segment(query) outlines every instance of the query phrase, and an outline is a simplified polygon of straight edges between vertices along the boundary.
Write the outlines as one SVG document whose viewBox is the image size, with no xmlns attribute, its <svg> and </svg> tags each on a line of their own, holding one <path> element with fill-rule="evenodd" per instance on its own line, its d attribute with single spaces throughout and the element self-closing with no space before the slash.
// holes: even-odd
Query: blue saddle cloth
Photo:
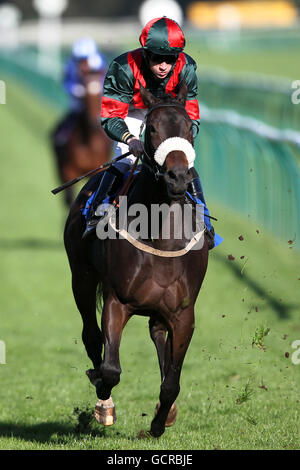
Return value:
<svg viewBox="0 0 300 470">
<path fill-rule="evenodd" d="M 205 225 L 209 231 L 210 231 L 212 227 L 209 216 L 209 211 L 205 203 L 203 202 L 198 198 L 194 196 L 193 196 L 189 193 L 187 193 L 191 199 L 195 201 L 196 204 L 200 204 L 203 205 L 204 209 L 204 221 Z M 216 247 L 222 243 L 223 239 L 219 234 L 215 233 L 214 240 L 214 247 Z"/>
<path fill-rule="evenodd" d="M 199 204 L 203 205 L 204 209 L 204 222 L 208 230 L 211 230 L 212 227 L 209 216 L 209 211 L 205 203 L 204 203 L 199 199 L 189 193 L 187 193 L 192 200 L 197 204 Z M 89 198 L 86 203 L 85 207 L 82 209 L 82 213 L 87 221 L 89 220 L 92 205 L 95 195 L 95 191 Z M 216 247 L 222 243 L 223 239 L 221 236 L 216 233 L 215 234 L 214 243 Z M 115 194 L 113 195 L 108 197 L 101 202 L 104 204 L 111 204 L 114 198 Z M 127 172 L 124 176 L 123 184 L 124 184 L 129 175 L 130 172 Z"/>
<path fill-rule="evenodd" d="M 92 205 L 96 192 L 94 192 L 88 199 L 83 209 L 81 209 L 82 213 L 87 221 L 89 220 L 90 214 L 91 209 Z M 112 204 L 113 201 L 115 196 L 117 193 L 114 194 L 108 197 L 102 201 L 102 204 Z M 119 186 L 123 186 L 125 183 L 130 173 L 130 171 L 128 171 L 128 172 L 124 174 L 123 180 L 121 185 Z M 139 172 L 134 172 L 137 173 Z"/>
<path fill-rule="evenodd" d="M 91 209 L 94 198 L 96 193 L 94 192 L 88 199 L 86 203 L 84 208 L 81 209 L 81 211 L 87 222 L 89 220 L 90 214 Z M 106 203 L 108 199 L 109 199 L 108 197 L 107 200 L 105 200 Z"/>
</svg>

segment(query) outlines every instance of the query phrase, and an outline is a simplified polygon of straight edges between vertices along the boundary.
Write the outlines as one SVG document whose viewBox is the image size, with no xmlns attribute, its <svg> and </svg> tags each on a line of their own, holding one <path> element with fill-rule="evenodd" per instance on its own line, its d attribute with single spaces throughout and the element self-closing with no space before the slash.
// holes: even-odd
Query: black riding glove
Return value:
<svg viewBox="0 0 300 470">
<path fill-rule="evenodd" d="M 144 145 L 143 141 L 142 141 L 137 138 L 132 138 L 128 144 L 130 153 L 136 157 L 141 158 L 144 152 Z"/>
</svg>

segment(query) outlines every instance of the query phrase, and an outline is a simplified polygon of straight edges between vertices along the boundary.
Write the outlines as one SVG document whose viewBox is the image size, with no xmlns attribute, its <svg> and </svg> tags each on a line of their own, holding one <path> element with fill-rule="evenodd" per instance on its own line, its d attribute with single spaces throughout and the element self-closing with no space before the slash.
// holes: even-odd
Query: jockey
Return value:
<svg viewBox="0 0 300 470">
<path fill-rule="evenodd" d="M 184 80 L 187 85 L 188 91 L 186 105 L 186 110 L 193 123 L 193 138 L 198 134 L 200 120 L 197 96 L 197 88 L 196 63 L 190 56 L 183 52 L 185 44 L 185 37 L 180 27 L 175 21 L 165 17 L 150 20 L 143 29 L 139 39 L 142 47 L 123 54 L 113 60 L 109 67 L 104 83 L 104 87 L 101 105 L 101 123 L 108 136 L 115 141 L 114 149 L 115 153 L 115 158 L 129 151 L 133 154 L 120 160 L 111 166 L 104 174 L 93 199 L 91 214 L 82 238 L 85 238 L 94 231 L 100 218 L 95 212 L 103 199 L 107 197 L 116 179 L 127 172 L 131 168 L 137 157 L 142 157 L 144 149 L 144 144 L 138 137 L 141 125 L 147 112 L 146 107 L 140 95 L 140 84 L 151 91 L 154 96 L 159 97 L 168 93 L 175 95 L 175 89 Z M 188 189 L 191 194 L 197 197 L 205 204 L 202 187 L 196 169 L 192 168 L 193 179 Z M 207 219 L 209 227 L 207 231 L 211 249 L 214 245 L 214 230 Z"/>
<path fill-rule="evenodd" d="M 85 74 L 91 72 L 96 72 L 100 73 L 101 89 L 102 91 L 105 74 L 107 69 L 107 64 L 104 56 L 100 53 L 94 40 L 90 38 L 81 38 L 75 42 L 72 48 L 72 53 L 66 64 L 64 73 L 63 84 L 65 90 L 69 96 L 69 110 L 67 114 L 57 126 L 53 134 L 53 138 L 55 147 L 59 147 L 64 146 L 68 139 L 71 131 L 80 116 L 84 111 L 84 100 L 86 92 L 83 79 Z"/>
</svg>

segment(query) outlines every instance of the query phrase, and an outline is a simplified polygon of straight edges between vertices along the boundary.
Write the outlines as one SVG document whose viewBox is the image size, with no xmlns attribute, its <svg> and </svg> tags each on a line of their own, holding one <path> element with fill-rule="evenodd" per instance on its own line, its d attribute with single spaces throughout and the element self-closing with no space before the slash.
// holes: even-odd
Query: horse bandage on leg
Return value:
<svg viewBox="0 0 300 470">
<path fill-rule="evenodd" d="M 191 143 L 187 140 L 183 138 L 179 137 L 172 137 L 168 138 L 161 143 L 156 150 L 154 156 L 155 161 L 161 166 L 163 165 L 168 154 L 173 151 L 182 151 L 186 156 L 188 163 L 189 168 L 193 167 L 194 162 L 196 154 L 194 148 Z"/>
<path fill-rule="evenodd" d="M 101 425 L 108 426 L 113 425 L 116 421 L 116 416 L 115 407 L 112 399 L 111 396 L 108 400 L 103 400 L 99 399 L 96 404 L 94 412 L 94 416 L 98 423 L 103 424 Z"/>
</svg>

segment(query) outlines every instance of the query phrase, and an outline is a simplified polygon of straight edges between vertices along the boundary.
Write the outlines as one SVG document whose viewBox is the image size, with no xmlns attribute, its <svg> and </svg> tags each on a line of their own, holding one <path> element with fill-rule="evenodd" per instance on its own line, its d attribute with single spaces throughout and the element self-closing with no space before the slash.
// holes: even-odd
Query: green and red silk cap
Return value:
<svg viewBox="0 0 300 470">
<path fill-rule="evenodd" d="M 176 55 L 183 51 L 185 44 L 185 38 L 182 30 L 178 24 L 173 20 L 166 17 L 161 17 L 150 20 L 143 29 L 139 39 L 141 44 L 144 49 L 153 53 L 153 54 L 166 55 Z"/>
</svg>

